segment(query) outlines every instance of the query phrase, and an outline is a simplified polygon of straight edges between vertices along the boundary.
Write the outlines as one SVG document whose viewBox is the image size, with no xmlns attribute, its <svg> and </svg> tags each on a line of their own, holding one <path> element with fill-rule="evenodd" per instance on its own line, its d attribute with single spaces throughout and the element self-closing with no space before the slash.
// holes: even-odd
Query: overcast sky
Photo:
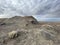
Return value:
<svg viewBox="0 0 60 45">
<path fill-rule="evenodd" d="M 60 21 L 60 0 L 0 0 L 0 18 L 10 17 L 18 15 L 23 15 L 21 16 L 26 15 L 33 15 L 37 20 L 46 21 Z"/>
</svg>

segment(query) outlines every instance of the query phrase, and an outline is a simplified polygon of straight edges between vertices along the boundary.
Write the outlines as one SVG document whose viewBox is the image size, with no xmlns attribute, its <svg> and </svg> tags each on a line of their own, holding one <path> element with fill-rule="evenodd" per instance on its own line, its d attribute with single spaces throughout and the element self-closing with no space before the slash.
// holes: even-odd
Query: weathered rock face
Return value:
<svg viewBox="0 0 60 45">
<path fill-rule="evenodd" d="M 55 30 L 55 28 L 51 25 L 42 25 L 41 28 L 41 33 L 44 38 L 48 40 L 55 40 L 57 33 Z"/>
<path fill-rule="evenodd" d="M 9 25 L 14 24 L 16 24 L 20 26 L 20 27 L 24 27 L 29 25 L 32 26 L 30 25 L 34 25 L 38 24 L 38 22 L 34 17 L 30 16 L 20 17 L 22 16 L 17 16 L 4 20 L 1 24 L 1 25 L 6 24 L 11 24 Z"/>
<path fill-rule="evenodd" d="M 34 17 L 30 16 L 26 16 L 24 17 L 28 23 L 33 24 L 38 24 L 38 22 Z"/>
</svg>

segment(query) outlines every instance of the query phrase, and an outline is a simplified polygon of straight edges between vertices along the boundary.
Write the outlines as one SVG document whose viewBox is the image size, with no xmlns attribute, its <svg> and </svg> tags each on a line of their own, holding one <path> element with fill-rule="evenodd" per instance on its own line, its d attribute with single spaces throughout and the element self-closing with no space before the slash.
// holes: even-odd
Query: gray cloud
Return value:
<svg viewBox="0 0 60 45">
<path fill-rule="evenodd" d="M 41 15 L 40 18 L 40 19 L 45 18 L 52 18 L 50 17 L 54 18 L 52 17 L 59 18 L 60 18 L 60 1 L 58 0 L 0 0 L 0 17 L 9 17 L 17 15 Z"/>
</svg>

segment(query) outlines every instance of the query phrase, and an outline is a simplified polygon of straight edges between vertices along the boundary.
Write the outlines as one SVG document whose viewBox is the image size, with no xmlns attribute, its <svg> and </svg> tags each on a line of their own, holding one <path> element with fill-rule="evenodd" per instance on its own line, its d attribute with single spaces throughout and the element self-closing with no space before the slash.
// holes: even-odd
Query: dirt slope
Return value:
<svg viewBox="0 0 60 45">
<path fill-rule="evenodd" d="M 30 16 L 20 17 L 16 16 L 12 18 L 7 19 L 9 18 L 5 19 L 0 19 L 0 45 L 60 45 L 60 23 L 51 23 L 47 22 L 49 23 L 45 22 L 41 22 L 41 23 L 37 21 L 34 17 Z M 12 37 L 15 37 L 13 38 L 9 38 L 9 35 L 8 34 L 13 31 L 17 31 L 19 32 L 13 35 L 12 33 Z M 18 35 L 18 36 L 17 37 L 17 35 Z"/>
</svg>

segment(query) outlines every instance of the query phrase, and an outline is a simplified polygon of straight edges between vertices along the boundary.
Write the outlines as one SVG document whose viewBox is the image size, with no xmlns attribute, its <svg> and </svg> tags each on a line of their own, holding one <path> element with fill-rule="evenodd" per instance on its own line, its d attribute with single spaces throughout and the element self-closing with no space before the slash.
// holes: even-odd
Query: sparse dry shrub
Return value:
<svg viewBox="0 0 60 45">
<path fill-rule="evenodd" d="M 8 37 L 12 39 L 18 37 L 18 31 L 13 31 L 8 33 Z"/>
</svg>

